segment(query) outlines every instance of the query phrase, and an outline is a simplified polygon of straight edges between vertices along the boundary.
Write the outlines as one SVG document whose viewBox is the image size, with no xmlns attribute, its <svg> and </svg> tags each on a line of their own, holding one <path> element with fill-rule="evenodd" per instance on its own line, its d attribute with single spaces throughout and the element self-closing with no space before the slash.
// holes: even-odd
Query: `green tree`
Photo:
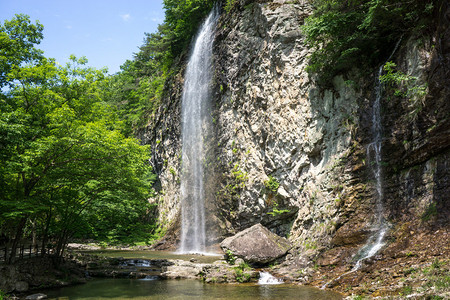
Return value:
<svg viewBox="0 0 450 300">
<path fill-rule="evenodd" d="M 37 21 L 33 24 L 32 24 L 28 15 L 18 14 L 10 21 L 6 20 L 3 24 L 0 24 L 0 88 L 4 87 L 8 82 L 6 77 L 13 66 L 19 66 L 23 64 L 36 62 L 43 58 L 41 50 L 34 48 L 34 44 L 39 44 L 43 37 L 43 26 Z"/>
<path fill-rule="evenodd" d="M 0 100 L 0 187 L 2 191 L 0 201 L 0 232 L 10 237 L 12 241 L 12 258 L 18 242 L 31 229 L 38 235 L 44 247 L 51 236 L 56 243 L 56 254 L 61 255 L 69 238 L 83 228 L 82 224 L 93 219 L 89 209 L 112 211 L 122 211 L 127 207 L 135 209 L 130 214 L 147 212 L 137 209 L 139 204 L 148 209 L 148 199 L 151 189 L 152 173 L 148 164 L 149 148 L 141 145 L 136 139 L 124 137 L 121 124 L 113 110 L 104 102 L 102 89 L 110 79 L 105 76 L 105 70 L 96 70 L 85 66 L 87 59 L 71 56 L 71 62 L 64 66 L 56 66 L 53 60 L 44 58 L 15 60 L 12 53 L 5 56 L 9 71 L 4 74 L 5 84 L 10 87 L 2 92 Z M 15 26 L 21 28 L 30 20 L 24 16 Z M 30 52 L 40 52 L 23 42 Z M 17 32 L 14 27 L 8 32 Z M 29 39 L 26 34 L 20 39 Z"/>
<path fill-rule="evenodd" d="M 176 56 L 180 54 L 187 48 L 192 37 L 196 32 L 200 23 L 209 12 L 214 4 L 214 1 L 208 0 L 164 0 L 165 16 L 165 33 L 170 41 L 169 43 L 170 55 L 170 60 L 173 60 Z"/>
<path fill-rule="evenodd" d="M 156 33 L 145 33 L 143 44 L 139 47 L 139 51 L 135 54 L 133 60 L 126 61 L 121 68 L 121 72 L 114 75 L 112 79 L 105 88 L 110 103 L 114 105 L 120 117 L 126 124 L 126 133 L 131 134 L 133 130 L 141 127 L 160 106 L 163 95 L 165 82 L 171 78 L 180 68 L 180 59 L 186 58 L 187 49 L 201 22 L 212 8 L 214 1 L 210 0 L 164 0 L 165 16 L 164 22 L 160 25 Z"/>
</svg>

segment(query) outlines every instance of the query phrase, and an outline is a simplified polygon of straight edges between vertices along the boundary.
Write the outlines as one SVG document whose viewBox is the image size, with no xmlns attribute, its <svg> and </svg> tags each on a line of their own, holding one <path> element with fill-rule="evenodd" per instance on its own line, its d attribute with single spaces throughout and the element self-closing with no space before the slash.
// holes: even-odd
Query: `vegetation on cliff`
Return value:
<svg viewBox="0 0 450 300">
<path fill-rule="evenodd" d="M 309 66 L 310 71 L 318 74 L 320 82 L 325 85 L 330 83 L 332 78 L 336 75 L 351 71 L 356 66 L 361 70 L 371 69 L 382 63 L 389 55 L 395 44 L 403 35 L 424 33 L 430 26 L 434 12 L 440 9 L 443 1 L 439 0 L 414 0 L 410 1 L 390 0 L 355 0 L 351 1 L 327 0 L 313 0 L 314 12 L 306 21 L 302 29 L 306 36 L 306 44 L 314 49 Z"/>
</svg>

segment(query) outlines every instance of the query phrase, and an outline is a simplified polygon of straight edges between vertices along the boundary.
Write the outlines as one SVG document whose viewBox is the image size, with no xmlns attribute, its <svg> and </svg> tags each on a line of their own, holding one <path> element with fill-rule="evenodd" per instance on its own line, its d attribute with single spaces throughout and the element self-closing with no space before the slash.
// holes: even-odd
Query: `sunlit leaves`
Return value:
<svg viewBox="0 0 450 300">
<path fill-rule="evenodd" d="M 122 207 L 132 207 L 138 215 L 146 212 L 138 209 L 139 204 L 146 208 L 151 189 L 151 170 L 148 164 L 149 150 L 135 139 L 126 137 L 121 133 L 122 126 L 113 110 L 105 101 L 103 88 L 109 84 L 110 78 L 106 76 L 106 70 L 97 70 L 86 66 L 87 58 L 71 56 L 68 65 L 60 66 L 52 60 L 40 56 L 40 52 L 33 48 L 33 43 L 40 41 L 42 28 L 30 26 L 28 16 L 19 17 L 12 23 L 6 21 L 1 33 L 3 42 L 22 47 L 17 53 L 37 53 L 37 56 L 15 55 L 7 51 L 0 52 L 7 67 L 2 75 L 3 84 L 8 86 L 0 96 L 0 187 L 2 192 L 0 198 L 0 234 L 22 224 L 19 220 L 34 220 L 41 235 L 50 232 L 64 241 L 68 233 L 75 234 L 80 224 L 91 219 L 89 207 L 122 211 Z M 114 227 L 114 222 L 104 226 Z"/>
<path fill-rule="evenodd" d="M 167 27 L 166 35 L 168 35 L 170 39 L 170 51 L 173 58 L 180 54 L 187 47 L 191 37 L 195 34 L 200 22 L 212 8 L 213 1 L 209 0 L 189 0 L 185 1 L 173 0 L 164 0 L 165 16 L 165 23 Z"/>
<path fill-rule="evenodd" d="M 32 24 L 28 16 L 20 14 L 15 16 L 11 21 L 6 20 L 3 24 L 0 24 L 0 88 L 6 85 L 8 81 L 7 81 L 6 77 L 9 72 L 14 66 L 18 67 L 24 64 L 36 62 L 42 59 L 42 51 L 34 48 L 34 44 L 39 44 L 43 36 L 43 26 L 38 22 Z"/>
<path fill-rule="evenodd" d="M 165 83 L 180 65 L 174 62 L 188 52 L 189 44 L 199 25 L 211 9 L 214 1 L 208 0 L 190 0 L 186 1 L 172 0 L 164 0 L 165 20 L 158 28 L 157 32 L 145 34 L 143 45 L 139 47 L 139 51 L 134 55 L 134 59 L 125 62 L 121 67 L 122 71 L 114 75 L 110 82 L 105 86 L 104 90 L 109 100 L 116 108 L 121 118 L 126 124 L 124 132 L 131 134 L 132 130 L 141 127 L 160 106 Z"/>
</svg>

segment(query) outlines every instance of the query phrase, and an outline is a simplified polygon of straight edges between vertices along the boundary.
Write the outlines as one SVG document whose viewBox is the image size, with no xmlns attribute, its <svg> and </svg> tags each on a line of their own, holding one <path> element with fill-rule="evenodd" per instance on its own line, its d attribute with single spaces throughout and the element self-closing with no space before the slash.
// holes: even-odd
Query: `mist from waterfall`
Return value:
<svg viewBox="0 0 450 300">
<path fill-rule="evenodd" d="M 205 150 L 204 145 L 205 141 L 204 134 L 210 118 L 208 109 L 211 96 L 212 64 L 212 48 L 215 25 L 219 14 L 218 9 L 214 8 L 200 28 L 190 55 L 186 70 L 182 98 L 182 149 L 181 192 L 181 241 L 179 252 L 184 253 L 202 253 L 206 252 L 205 204 L 204 177 L 203 163 Z"/>
</svg>

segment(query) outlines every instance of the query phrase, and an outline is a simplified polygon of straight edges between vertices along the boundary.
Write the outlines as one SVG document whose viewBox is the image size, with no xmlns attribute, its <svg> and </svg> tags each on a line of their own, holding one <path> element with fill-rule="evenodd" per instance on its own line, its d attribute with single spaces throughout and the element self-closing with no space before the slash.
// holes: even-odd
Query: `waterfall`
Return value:
<svg viewBox="0 0 450 300">
<path fill-rule="evenodd" d="M 375 255 L 384 245 L 384 238 L 388 230 L 387 224 L 384 219 L 383 193 L 381 149 L 382 151 L 382 129 L 381 106 L 381 102 L 383 91 L 383 84 L 380 79 L 383 72 L 383 67 L 392 57 L 397 50 L 402 38 L 400 38 L 386 62 L 380 66 L 378 70 L 375 85 L 375 98 L 372 109 L 372 124 L 371 128 L 372 134 L 372 142 L 368 144 L 366 151 L 367 159 L 375 180 L 376 196 L 376 209 L 375 213 L 376 221 L 372 226 L 375 232 L 368 240 L 364 246 L 360 249 L 356 255 L 357 260 L 354 266 L 351 270 L 324 284 L 321 288 L 324 289 L 331 283 L 338 280 L 344 276 L 358 270 L 362 265 L 363 261 Z"/>
<path fill-rule="evenodd" d="M 179 251 L 183 253 L 200 253 L 205 252 L 206 234 L 205 225 L 204 172 L 203 168 L 204 152 L 204 133 L 208 123 L 208 108 L 211 97 L 212 61 L 212 47 L 215 26 L 218 16 L 218 9 L 214 8 L 202 25 L 196 37 L 194 45 L 190 55 L 186 70 L 182 98 L 182 159 L 181 182 L 181 243 Z"/>
<path fill-rule="evenodd" d="M 260 276 L 259 281 L 258 279 L 258 284 L 263 285 L 268 285 L 279 284 L 283 283 L 283 279 L 279 279 L 271 275 L 270 273 L 266 272 L 259 272 Z"/>
<path fill-rule="evenodd" d="M 371 236 L 365 245 L 361 248 L 356 257 L 359 257 L 353 269 L 355 271 L 360 268 L 362 261 L 375 255 L 384 245 L 384 237 L 388 230 L 387 225 L 384 219 L 384 214 L 383 199 L 384 197 L 382 175 L 382 159 L 381 155 L 382 145 L 382 130 L 381 105 L 381 101 L 383 93 L 383 84 L 380 78 L 383 72 L 384 64 L 379 67 L 376 79 L 375 88 L 375 100 L 372 109 L 372 124 L 371 128 L 372 132 L 372 141 L 367 147 L 367 160 L 375 179 L 376 196 L 376 220 L 372 227 L 375 229 L 375 234 Z M 386 62 L 390 61 L 392 57 L 397 50 L 402 38 L 400 38 Z"/>
</svg>

